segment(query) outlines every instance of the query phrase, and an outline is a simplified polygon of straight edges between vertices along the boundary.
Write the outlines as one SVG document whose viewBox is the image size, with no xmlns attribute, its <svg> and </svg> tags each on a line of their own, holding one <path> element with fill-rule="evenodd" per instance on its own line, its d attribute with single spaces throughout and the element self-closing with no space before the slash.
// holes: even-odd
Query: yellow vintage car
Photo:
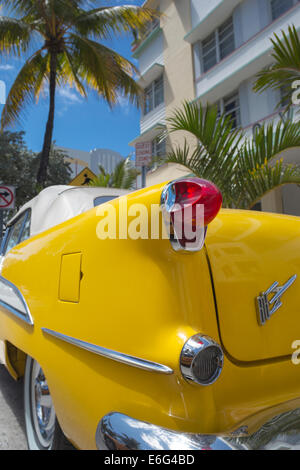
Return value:
<svg viewBox="0 0 300 470">
<path fill-rule="evenodd" d="M 298 359 L 300 340 L 299 276 L 300 272 L 300 220 L 296 217 L 237 210 L 221 210 L 222 199 L 219 191 L 211 183 L 195 178 L 186 178 L 130 193 L 114 189 L 55 187 L 47 188 L 21 209 L 8 225 L 1 249 L 0 304 L 0 339 L 4 345 L 5 366 L 16 380 L 24 378 L 25 417 L 29 449 L 61 449 L 71 443 L 78 449 L 147 449 L 160 450 L 288 448 L 300 446 L 299 429 L 300 368 Z M 193 237 L 180 230 L 185 208 L 190 208 L 189 216 Z M 162 226 L 152 226 L 157 212 Z M 198 225 L 198 208 L 202 208 L 202 223 Z"/>
</svg>

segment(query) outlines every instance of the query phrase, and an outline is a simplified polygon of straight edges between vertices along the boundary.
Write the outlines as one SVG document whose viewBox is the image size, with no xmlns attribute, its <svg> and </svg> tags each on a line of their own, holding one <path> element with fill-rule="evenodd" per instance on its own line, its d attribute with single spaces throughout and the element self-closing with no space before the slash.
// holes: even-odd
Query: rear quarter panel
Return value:
<svg viewBox="0 0 300 470">
<path fill-rule="evenodd" d="M 40 363 L 46 375 L 60 424 L 68 438 L 80 449 L 95 449 L 95 434 L 98 423 L 105 414 L 115 411 L 174 430 L 207 434 L 230 433 L 242 425 L 249 427 L 249 433 L 256 430 L 268 419 L 280 413 L 299 406 L 300 373 L 289 357 L 244 364 L 227 355 L 221 377 L 210 388 L 184 382 L 179 369 L 179 359 L 182 346 L 188 338 L 196 333 L 203 333 L 220 342 L 210 270 L 206 249 L 209 254 L 213 274 L 222 264 L 210 255 L 211 247 L 220 241 L 225 251 L 236 233 L 230 227 L 230 218 L 221 214 L 209 229 L 207 247 L 199 253 L 183 254 L 174 252 L 168 240 L 99 240 L 96 234 L 100 214 L 94 209 L 18 246 L 6 256 L 2 274 L 19 288 L 26 299 L 34 320 L 34 327 L 29 326 L 0 309 L 0 338 L 10 342 Z M 127 366 L 79 349 L 44 334 L 41 328 L 47 328 L 90 343 L 169 366 L 175 371 L 173 375 L 162 375 Z M 159 204 L 163 185 L 129 195 L 127 204 L 143 203 L 150 209 L 151 204 Z M 80 259 L 80 271 L 79 292 L 72 284 L 78 275 L 72 267 L 73 260 L 69 265 L 70 275 L 66 277 L 64 295 L 60 288 L 62 256 L 76 255 L 72 260 Z M 240 286 L 238 278 L 235 284 L 222 284 L 222 300 L 235 307 L 239 306 L 238 290 Z M 232 211 L 231 216 L 237 224 L 242 215 Z M 242 245 L 245 231 L 234 241 Z M 113 204 L 118 215 L 120 200 L 114 200 Z M 73 301 L 60 300 L 67 297 Z"/>
<path fill-rule="evenodd" d="M 206 242 L 206 245 L 210 259 L 218 309 L 218 316 L 223 344 L 228 354 L 236 361 L 244 363 L 251 363 L 259 361 L 285 359 L 293 354 L 292 344 L 300 338 L 300 218 L 291 216 L 244 211 L 223 210 L 217 219 L 211 224 Z M 276 281 L 282 287 L 293 275 L 297 275 L 297 279 L 281 297 L 282 305 L 263 326 L 258 323 L 256 307 L 256 298 L 268 289 Z"/>
</svg>

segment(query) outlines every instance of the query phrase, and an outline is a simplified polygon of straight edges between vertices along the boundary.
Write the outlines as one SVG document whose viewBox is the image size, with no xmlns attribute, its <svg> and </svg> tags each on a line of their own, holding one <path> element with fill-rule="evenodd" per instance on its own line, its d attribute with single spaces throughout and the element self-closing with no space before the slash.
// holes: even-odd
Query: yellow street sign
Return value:
<svg viewBox="0 0 300 470">
<path fill-rule="evenodd" d="M 89 183 L 93 181 L 97 176 L 87 167 L 86 167 L 68 184 L 71 186 L 89 186 Z"/>
</svg>

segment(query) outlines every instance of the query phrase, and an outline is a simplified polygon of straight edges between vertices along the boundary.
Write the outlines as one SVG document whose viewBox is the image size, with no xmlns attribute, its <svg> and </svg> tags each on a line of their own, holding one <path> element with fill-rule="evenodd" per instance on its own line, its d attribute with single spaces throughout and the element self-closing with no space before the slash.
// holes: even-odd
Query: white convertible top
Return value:
<svg viewBox="0 0 300 470">
<path fill-rule="evenodd" d="M 31 208 L 31 221 L 30 236 L 33 236 L 91 209 L 95 206 L 95 199 L 103 197 L 118 197 L 129 193 L 130 191 L 112 188 L 90 187 L 77 187 L 60 185 L 49 187 L 40 192 L 37 196 L 24 205 L 13 218 L 9 221 L 9 225 L 25 211 Z M 103 202 L 106 202 L 104 198 Z"/>
</svg>

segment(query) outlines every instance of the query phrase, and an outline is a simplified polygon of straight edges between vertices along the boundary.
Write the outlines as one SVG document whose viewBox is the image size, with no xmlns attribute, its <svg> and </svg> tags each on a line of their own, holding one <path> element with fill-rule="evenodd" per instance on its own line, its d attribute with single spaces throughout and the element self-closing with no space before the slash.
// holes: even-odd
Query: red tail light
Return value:
<svg viewBox="0 0 300 470">
<path fill-rule="evenodd" d="M 207 225 L 213 221 L 222 207 L 222 196 L 220 191 L 215 185 L 208 181 L 197 178 L 190 178 L 172 182 L 165 187 L 162 194 L 162 206 L 167 226 L 170 231 L 170 238 L 174 248 L 178 250 L 199 251 L 203 246 L 207 229 Z"/>
</svg>

